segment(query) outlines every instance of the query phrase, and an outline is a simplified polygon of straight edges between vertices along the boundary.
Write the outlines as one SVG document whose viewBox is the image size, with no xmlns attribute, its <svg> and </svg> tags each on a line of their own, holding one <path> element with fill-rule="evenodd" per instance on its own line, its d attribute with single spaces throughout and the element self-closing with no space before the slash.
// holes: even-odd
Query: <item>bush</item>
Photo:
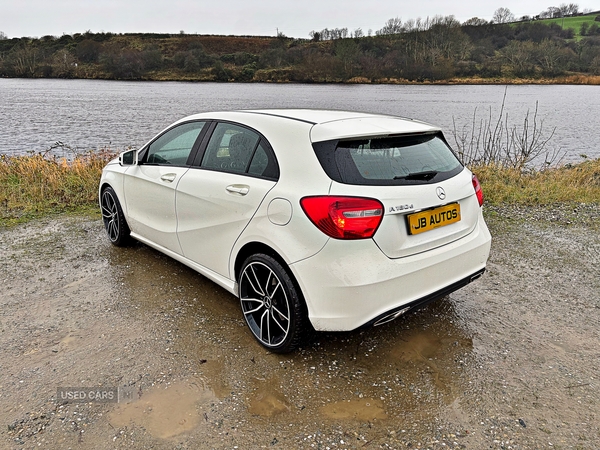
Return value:
<svg viewBox="0 0 600 450">
<path fill-rule="evenodd" d="M 83 41 L 78 44 L 75 50 L 75 54 L 80 61 L 90 63 L 94 63 L 98 61 L 98 58 L 102 49 L 102 44 L 98 42 L 89 39 Z"/>
<path fill-rule="evenodd" d="M 504 111 L 506 96 L 506 89 L 498 117 L 492 117 L 491 108 L 488 117 L 478 117 L 476 109 L 471 124 L 458 128 L 454 123 L 453 135 L 458 155 L 464 163 L 470 166 L 493 166 L 521 171 L 533 167 L 545 168 L 551 166 L 563 156 L 561 152 L 550 148 L 549 143 L 554 135 L 555 129 L 548 132 L 543 128 L 543 120 L 538 119 L 538 105 L 536 101 L 534 114 L 527 113 L 521 127 L 508 125 L 508 116 L 504 116 Z"/>
</svg>

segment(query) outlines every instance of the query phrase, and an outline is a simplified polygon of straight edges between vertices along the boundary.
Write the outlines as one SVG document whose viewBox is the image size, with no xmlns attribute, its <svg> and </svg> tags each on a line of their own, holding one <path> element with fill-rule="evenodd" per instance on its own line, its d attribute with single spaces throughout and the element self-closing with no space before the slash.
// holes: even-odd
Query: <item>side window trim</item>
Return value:
<svg viewBox="0 0 600 450">
<path fill-rule="evenodd" d="M 253 149 L 244 169 L 244 174 L 246 175 L 250 175 L 248 172 L 251 165 L 254 157 L 259 146 L 263 140 L 264 139 L 261 135 L 257 133 L 259 137 L 259 138 L 255 144 Z"/>
<path fill-rule="evenodd" d="M 192 161 L 190 165 L 193 168 L 200 168 L 200 165 L 207 148 L 208 143 L 217 125 L 217 121 L 213 120 L 206 121 L 208 126 L 203 131 L 204 133 L 198 145 L 198 148 Z"/>
</svg>

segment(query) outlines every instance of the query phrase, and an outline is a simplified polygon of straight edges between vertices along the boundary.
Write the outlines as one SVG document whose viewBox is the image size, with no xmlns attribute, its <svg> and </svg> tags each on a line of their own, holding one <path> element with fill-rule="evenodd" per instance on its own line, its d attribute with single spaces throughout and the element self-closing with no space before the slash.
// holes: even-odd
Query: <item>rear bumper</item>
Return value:
<svg viewBox="0 0 600 450">
<path fill-rule="evenodd" d="M 464 287 L 473 281 L 481 277 L 484 273 L 486 269 L 482 269 L 477 272 L 461 280 L 438 291 L 404 305 L 395 308 L 375 318 L 369 322 L 363 325 L 363 327 L 378 326 L 389 322 L 409 312 L 423 307 L 430 303 L 446 296 L 455 291 Z"/>
<path fill-rule="evenodd" d="M 350 241 L 329 240 L 321 252 L 314 256 L 290 266 L 299 282 L 306 301 L 311 323 L 316 330 L 327 331 L 349 331 L 363 326 L 383 323 L 393 318 L 388 316 L 421 306 L 461 288 L 484 272 L 491 245 L 491 237 L 484 221 L 481 217 L 479 223 L 471 234 L 444 246 L 404 258 L 390 259 L 384 255 L 372 240 Z"/>
</svg>

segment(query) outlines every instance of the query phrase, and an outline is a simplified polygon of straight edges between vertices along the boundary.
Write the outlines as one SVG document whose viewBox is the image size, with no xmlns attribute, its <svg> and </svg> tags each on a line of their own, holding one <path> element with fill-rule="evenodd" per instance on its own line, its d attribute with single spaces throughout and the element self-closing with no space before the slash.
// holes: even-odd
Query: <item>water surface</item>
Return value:
<svg viewBox="0 0 600 450">
<path fill-rule="evenodd" d="M 543 125 L 543 135 L 548 137 L 555 131 L 549 144 L 551 148 L 565 150 L 568 160 L 581 160 L 580 154 L 600 158 L 600 149 L 596 142 L 598 119 L 600 115 L 600 88 L 596 86 L 529 85 L 521 86 L 479 86 L 467 85 L 451 86 L 263 84 L 196 83 L 176 82 L 131 82 L 88 80 L 52 80 L 0 79 L 0 152 L 9 154 L 44 151 L 58 142 L 82 150 L 110 147 L 115 150 L 141 146 L 167 125 L 184 116 L 202 111 L 259 108 L 327 108 L 386 113 L 422 120 L 441 126 L 451 143 L 453 126 L 471 128 L 474 114 L 480 119 L 497 119 L 506 89 L 505 113 L 509 125 L 521 125 L 529 110 L 531 123 L 537 103 L 539 125 Z"/>
</svg>

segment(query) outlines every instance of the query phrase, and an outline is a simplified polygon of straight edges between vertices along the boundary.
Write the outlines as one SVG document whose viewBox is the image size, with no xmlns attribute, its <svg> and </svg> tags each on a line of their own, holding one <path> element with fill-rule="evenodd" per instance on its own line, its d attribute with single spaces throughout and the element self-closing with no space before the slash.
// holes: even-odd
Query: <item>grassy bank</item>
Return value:
<svg viewBox="0 0 600 450">
<path fill-rule="evenodd" d="M 69 160 L 62 158 L 45 156 L 40 154 L 10 157 L 5 155 L 0 157 L 0 227 L 28 221 L 41 216 L 58 213 L 91 213 L 99 216 L 97 189 L 102 168 L 115 154 L 107 150 L 97 153 L 80 154 Z M 576 164 L 542 170 L 524 171 L 492 165 L 479 166 L 472 168 L 482 183 L 487 204 L 494 205 L 548 205 L 560 203 L 591 203 L 600 204 L 600 158 Z"/>
<path fill-rule="evenodd" d="M 75 155 L 69 159 L 39 154 L 24 156 L 0 156 L 0 225 L 4 226 L 28 221 L 33 218 L 55 213 L 75 212 L 98 213 L 97 189 L 102 167 L 116 155 L 108 150 Z"/>
<path fill-rule="evenodd" d="M 600 204 L 600 159 L 586 161 L 575 165 L 568 165 L 542 170 L 522 171 L 518 169 L 500 167 L 496 165 L 488 165 L 471 168 L 477 175 L 483 187 L 486 202 L 496 205 L 504 204 L 527 205 L 549 205 L 559 203 L 595 203 Z"/>
</svg>

